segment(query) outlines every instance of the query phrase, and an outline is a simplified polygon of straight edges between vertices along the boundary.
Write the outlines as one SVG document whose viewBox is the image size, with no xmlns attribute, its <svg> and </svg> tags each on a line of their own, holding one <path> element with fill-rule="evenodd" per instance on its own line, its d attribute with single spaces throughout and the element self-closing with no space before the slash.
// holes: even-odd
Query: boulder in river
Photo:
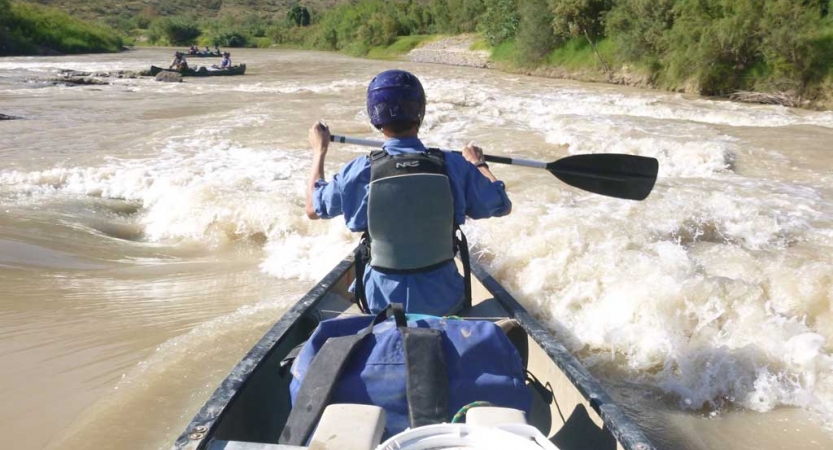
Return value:
<svg viewBox="0 0 833 450">
<path fill-rule="evenodd" d="M 180 73 L 167 71 L 159 72 L 155 77 L 156 81 L 167 82 L 182 82 L 182 76 Z"/>
</svg>

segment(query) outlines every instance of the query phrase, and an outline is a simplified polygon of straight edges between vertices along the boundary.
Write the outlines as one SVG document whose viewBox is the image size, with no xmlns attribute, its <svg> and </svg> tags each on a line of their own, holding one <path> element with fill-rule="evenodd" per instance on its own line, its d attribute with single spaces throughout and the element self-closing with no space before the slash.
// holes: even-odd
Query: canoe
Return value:
<svg viewBox="0 0 833 450">
<path fill-rule="evenodd" d="M 289 387 L 292 376 L 284 360 L 293 349 L 306 341 L 320 321 L 343 315 L 358 314 L 358 309 L 350 300 L 349 286 L 355 276 L 353 255 L 344 259 L 290 309 L 256 344 L 220 385 L 174 443 L 173 449 L 206 450 L 286 450 L 305 447 L 278 446 L 277 442 L 291 409 Z M 493 320 L 514 319 L 516 327 L 506 334 L 517 348 L 531 377 L 528 384 L 534 400 L 528 421 L 561 450 L 598 449 L 651 450 L 656 448 L 639 428 L 610 397 L 595 378 L 582 366 L 574 356 L 528 312 L 476 261 L 472 261 L 472 285 L 473 307 L 460 314 L 465 317 Z"/>
<path fill-rule="evenodd" d="M 184 52 L 184 54 L 187 58 L 196 57 L 222 57 L 222 53 L 207 53 L 203 52 L 194 54 Z"/>
<path fill-rule="evenodd" d="M 181 72 L 162 68 L 155 66 L 151 66 L 150 74 L 155 77 L 158 73 L 166 71 L 180 73 L 184 78 L 185 76 L 194 77 L 225 76 L 242 75 L 246 72 L 246 64 L 240 64 L 227 69 L 211 69 L 203 66 L 196 70 L 191 69 Z"/>
</svg>

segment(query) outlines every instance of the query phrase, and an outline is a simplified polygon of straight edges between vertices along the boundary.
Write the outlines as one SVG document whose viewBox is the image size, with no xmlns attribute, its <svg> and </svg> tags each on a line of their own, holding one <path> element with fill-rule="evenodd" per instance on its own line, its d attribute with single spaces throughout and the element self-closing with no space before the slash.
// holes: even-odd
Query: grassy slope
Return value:
<svg viewBox="0 0 833 450">
<path fill-rule="evenodd" d="M 73 17 L 62 11 L 34 4 L 14 2 L 10 5 L 3 15 L 3 30 L 0 34 L 0 55 L 33 54 L 56 51 L 62 53 L 115 52 L 122 48 L 122 40 L 112 30 L 98 24 L 86 22 Z"/>
</svg>

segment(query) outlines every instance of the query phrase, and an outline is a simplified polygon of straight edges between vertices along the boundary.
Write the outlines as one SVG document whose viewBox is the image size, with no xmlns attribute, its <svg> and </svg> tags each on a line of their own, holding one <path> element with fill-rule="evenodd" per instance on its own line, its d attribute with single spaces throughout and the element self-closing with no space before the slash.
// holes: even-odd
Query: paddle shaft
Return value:
<svg viewBox="0 0 833 450">
<path fill-rule="evenodd" d="M 483 154 L 485 161 L 501 164 L 506 164 L 537 168 L 547 169 L 547 163 L 538 161 Z M 334 142 L 372 147 L 382 148 L 384 142 L 375 140 L 355 138 L 338 135 L 331 135 L 330 141 Z M 441 149 L 439 150 L 461 154 L 460 151 Z"/>
<path fill-rule="evenodd" d="M 654 186 L 658 172 L 658 161 L 654 158 L 623 154 L 582 154 L 564 157 L 551 162 L 544 162 L 483 154 L 485 161 L 489 162 L 544 169 L 566 184 L 589 192 L 621 199 L 640 200 L 647 198 Z M 333 142 L 382 148 L 383 142 L 374 140 L 354 138 L 332 134 L 330 140 Z M 459 151 L 443 150 L 460 154 Z"/>
</svg>

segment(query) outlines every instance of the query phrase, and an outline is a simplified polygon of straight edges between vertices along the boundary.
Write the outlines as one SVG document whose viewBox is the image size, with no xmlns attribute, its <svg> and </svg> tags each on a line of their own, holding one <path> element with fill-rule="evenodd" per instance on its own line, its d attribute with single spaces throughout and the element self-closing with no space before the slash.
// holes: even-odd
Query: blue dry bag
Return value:
<svg viewBox="0 0 833 450">
<path fill-rule="evenodd" d="M 377 316 L 359 316 L 322 321 L 299 353 L 292 367 L 293 379 L 290 386 L 293 409 L 280 442 L 303 446 L 326 404 L 348 403 L 374 405 L 384 408 L 386 415 L 386 434 L 393 435 L 413 426 L 446 422 L 463 406 L 476 401 L 486 401 L 498 406 L 514 408 L 529 413 L 532 397 L 525 384 L 525 372 L 521 358 L 516 349 L 498 326 L 488 321 L 463 320 L 417 315 L 404 315 L 400 305 L 394 304 Z M 313 415 L 302 420 L 297 415 Z"/>
</svg>

